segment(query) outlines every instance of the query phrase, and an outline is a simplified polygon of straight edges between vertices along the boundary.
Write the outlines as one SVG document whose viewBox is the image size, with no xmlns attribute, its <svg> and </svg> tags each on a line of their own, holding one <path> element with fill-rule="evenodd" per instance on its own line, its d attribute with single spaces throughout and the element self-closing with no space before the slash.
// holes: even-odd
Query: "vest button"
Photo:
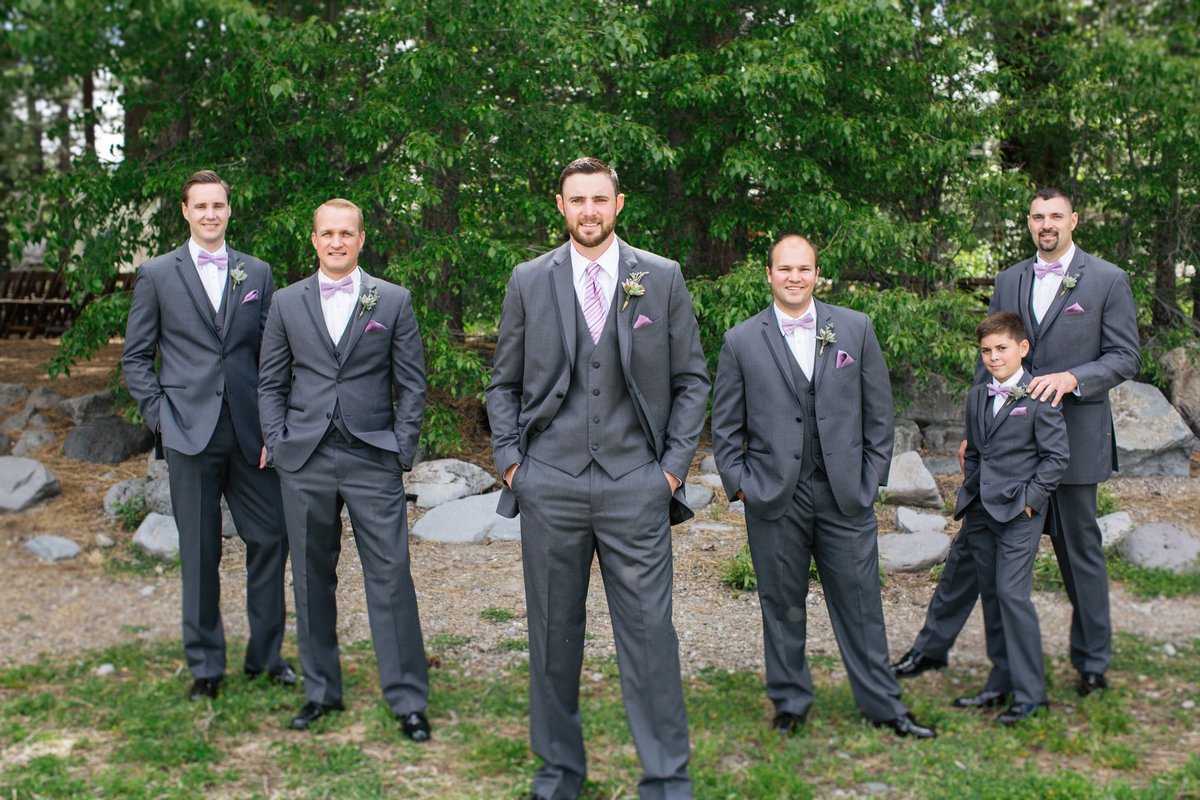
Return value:
<svg viewBox="0 0 1200 800">
<path fill-rule="evenodd" d="M 557 399 L 561 399 L 564 398 L 565 394 L 564 392 L 560 391 L 555 393 L 557 394 L 555 395 Z"/>
<path fill-rule="evenodd" d="M 597 361 L 593 361 L 590 365 L 594 368 L 599 368 L 601 363 Z"/>
<path fill-rule="evenodd" d="M 336 379 L 336 383 L 339 384 L 343 383 L 343 379 L 339 377 L 339 378 Z"/>
<path fill-rule="evenodd" d="M 799 460 L 802 458 L 801 454 L 794 454 L 794 459 Z"/>
<path fill-rule="evenodd" d="M 795 420 L 796 422 L 801 423 L 803 422 L 803 418 L 801 417 L 796 417 Z"/>
<path fill-rule="evenodd" d="M 594 416 L 592 420 L 594 424 L 595 423 L 600 423 L 601 419 L 599 416 Z"/>
<path fill-rule="evenodd" d="M 591 450 L 593 451 L 597 451 L 600 449 L 600 445 L 594 442 L 591 446 Z"/>
<path fill-rule="evenodd" d="M 593 389 L 593 390 L 592 394 L 595 396 L 599 396 L 601 390 L 597 389 Z"/>
<path fill-rule="evenodd" d="M 327 419 L 330 419 L 332 417 L 331 413 L 327 412 L 325 416 L 326 416 Z"/>
</svg>

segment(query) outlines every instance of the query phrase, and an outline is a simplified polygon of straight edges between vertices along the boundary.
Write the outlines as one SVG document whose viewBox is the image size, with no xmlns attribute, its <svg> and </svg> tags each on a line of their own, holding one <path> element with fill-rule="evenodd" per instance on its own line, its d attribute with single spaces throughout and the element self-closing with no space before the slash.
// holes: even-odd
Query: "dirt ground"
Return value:
<svg viewBox="0 0 1200 800">
<path fill-rule="evenodd" d="M 58 440 L 33 454 L 57 474 L 63 494 L 27 512 L 0 516 L 0 607 L 5 624 L 0 627 L 0 667 L 34 661 L 43 656 L 63 658 L 134 639 L 158 640 L 179 638 L 180 591 L 177 571 L 142 574 L 113 569 L 113 553 L 128 552 L 131 535 L 103 515 L 102 494 L 116 481 L 145 474 L 144 456 L 112 467 L 79 463 L 62 456 L 62 438 L 71 425 L 66 419 L 55 419 Z M 503 646 L 504 640 L 525 637 L 519 543 L 447 545 L 412 539 L 412 561 L 425 639 L 470 637 L 455 653 L 470 671 L 487 671 L 526 657 Z M 744 540 L 744 524 L 718 497 L 713 507 L 675 530 L 675 614 L 685 672 L 694 673 L 705 667 L 762 670 L 761 623 L 756 595 L 729 591 L 718 578 Z M 1194 459 L 1191 478 L 1118 478 L 1108 486 L 1136 522 L 1169 521 L 1195 534 L 1196 509 L 1200 507 L 1200 467 Z M 65 397 L 103 389 L 120 350 L 110 345 L 92 362 L 74 370 L 70 378 L 50 382 L 42 367 L 53 352 L 54 342 L 0 341 L 0 381 L 51 386 Z M 1200 636 L 1200 598 L 1138 600 L 1114 584 L 1112 595 L 1114 629 L 1154 641 L 1186 643 Z M 919 628 L 935 581 L 925 573 L 888 576 L 883 593 L 891 653 L 895 657 L 908 648 Z M 339 624 L 343 645 L 369 638 L 362 579 L 352 537 L 346 535 L 340 569 Z M 245 636 L 243 553 L 240 541 L 228 541 L 222 566 L 224 623 L 230 636 Z M 1065 594 L 1037 593 L 1046 651 L 1066 653 L 1070 610 Z M 588 656 L 607 656 L 615 650 L 599 573 L 594 569 L 589 606 Z M 809 653 L 836 656 L 837 650 L 819 586 L 814 583 L 809 602 Z M 76 541 L 84 551 L 73 561 L 46 564 L 29 553 L 23 543 L 39 534 L 57 534 Z M 986 667 L 980 614 L 977 610 L 955 649 L 955 662 L 983 675 Z M 487 607 L 510 609 L 518 615 L 510 623 L 489 622 L 479 615 Z M 475 446 L 471 457 L 490 469 L 484 446 Z M 943 495 L 957 487 L 955 479 L 939 480 Z M 892 527 L 891 511 L 881 517 L 881 530 Z M 107 548 L 101 544 L 100 533 L 116 542 Z"/>
</svg>

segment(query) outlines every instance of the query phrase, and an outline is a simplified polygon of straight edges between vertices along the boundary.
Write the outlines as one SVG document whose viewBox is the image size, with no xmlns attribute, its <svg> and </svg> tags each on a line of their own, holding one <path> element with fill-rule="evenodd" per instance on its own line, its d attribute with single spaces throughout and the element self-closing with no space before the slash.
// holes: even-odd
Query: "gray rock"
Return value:
<svg viewBox="0 0 1200 800">
<path fill-rule="evenodd" d="M 444 503 L 428 511 L 414 524 L 412 532 L 414 536 L 439 542 L 478 544 L 488 537 L 494 540 L 513 541 L 520 539 L 519 517 L 510 519 L 499 516 L 496 512 L 498 493 L 471 496 Z"/>
<path fill-rule="evenodd" d="M 221 500 L 222 524 L 222 534 L 223 538 L 229 539 L 237 536 L 237 529 L 230 510 L 224 496 Z"/>
<path fill-rule="evenodd" d="M 456 459 L 438 459 L 417 464 L 405 478 L 405 492 L 417 495 L 416 507 L 421 508 L 432 508 L 453 500 L 477 494 L 493 488 L 496 482 L 491 473 L 474 464 Z"/>
<path fill-rule="evenodd" d="M 104 390 L 99 392 L 66 399 L 60 402 L 58 408 L 61 413 L 71 418 L 75 425 L 87 424 L 97 417 L 111 415 L 113 411 L 114 396 L 110 390 Z"/>
<path fill-rule="evenodd" d="M 951 384 L 941 375 L 931 375 L 923 382 L 918 382 L 915 378 L 898 376 L 895 382 L 898 394 L 903 394 L 911 400 L 900 415 L 901 418 L 915 422 L 924 430 L 925 426 L 933 424 L 945 425 L 950 424 L 957 425 L 961 434 L 963 415 L 963 400 L 968 386 L 964 383 Z"/>
<path fill-rule="evenodd" d="M 745 506 L 743 501 L 739 500 L 736 500 L 729 503 L 728 510 L 731 512 L 744 516 L 745 514 Z"/>
<path fill-rule="evenodd" d="M 30 393 L 27 387 L 21 384 L 11 383 L 0 383 L 0 412 L 18 403 L 24 402 Z"/>
<path fill-rule="evenodd" d="M 915 422 L 897 416 L 894 425 L 894 438 L 893 455 L 909 451 L 919 450 L 923 444 L 923 438 L 919 427 Z"/>
<path fill-rule="evenodd" d="M 1166 570 L 1178 574 L 1189 574 L 1200 571 L 1200 542 L 1174 526 L 1166 523 L 1152 523 L 1140 526 L 1129 532 L 1118 546 L 1118 551 L 1123 558 L 1131 563 L 1141 567 Z"/>
<path fill-rule="evenodd" d="M 685 489 L 688 505 L 695 511 L 699 511 L 705 509 L 712 503 L 714 496 L 713 489 L 706 485 L 699 483 L 687 483 Z"/>
<path fill-rule="evenodd" d="M 903 572 L 920 572 L 945 561 L 950 547 L 950 538 L 944 534 L 927 532 L 908 534 L 882 535 L 878 537 L 879 556 L 882 567 L 886 573 Z"/>
<path fill-rule="evenodd" d="M 32 459 L 12 456 L 0 456 L 0 512 L 11 512 L 20 511 L 48 497 L 56 495 L 60 492 L 60 486 L 55 476 L 41 463 Z"/>
<path fill-rule="evenodd" d="M 30 428 L 23 432 L 21 436 L 12 448 L 11 455 L 21 457 L 28 457 L 33 451 L 54 441 L 57 437 L 53 432 L 35 428 Z"/>
<path fill-rule="evenodd" d="M 110 663 L 105 663 L 98 666 L 94 673 L 98 677 L 108 677 L 116 672 L 115 666 Z"/>
<path fill-rule="evenodd" d="M 12 448 L 12 440 L 6 435 L 0 432 L 0 456 L 6 455 L 10 453 Z"/>
<path fill-rule="evenodd" d="M 51 535 L 41 535 L 26 542 L 26 549 L 42 560 L 50 562 L 73 559 L 80 553 L 80 546 L 72 541 L 63 537 Z"/>
<path fill-rule="evenodd" d="M 1200 362 L 1200 349 L 1180 347 L 1165 354 L 1160 361 L 1169 376 L 1168 395 L 1173 405 L 1183 418 L 1195 435 L 1200 436 L 1200 370 L 1193 358 Z"/>
<path fill-rule="evenodd" d="M 133 538 L 134 545 L 140 548 L 149 555 L 165 560 L 173 560 L 179 553 L 179 536 L 175 521 L 172 517 L 155 513 L 150 513 L 139 527 Z"/>
<path fill-rule="evenodd" d="M 710 452 L 702 458 L 699 468 L 700 475 L 716 475 L 718 471 L 715 462 L 715 457 Z"/>
<path fill-rule="evenodd" d="M 934 478 L 915 451 L 898 454 L 892 461 L 887 485 L 881 489 L 880 496 L 884 503 L 895 505 L 910 505 L 927 508 L 942 508 L 943 502 Z"/>
<path fill-rule="evenodd" d="M 861 785 L 861 789 L 864 794 L 875 796 L 889 793 L 893 791 L 893 787 L 885 783 L 877 782 L 868 782 Z"/>
<path fill-rule="evenodd" d="M 901 506 L 896 511 L 896 525 L 898 532 L 907 534 L 928 533 L 942 533 L 947 523 L 946 519 L 939 514 L 922 513 L 910 508 Z"/>
<path fill-rule="evenodd" d="M 963 437 L 963 424 L 961 419 L 953 423 L 934 423 L 922 427 L 922 433 L 925 446 L 927 450 L 937 452 L 957 452 Z"/>
<path fill-rule="evenodd" d="M 26 400 L 24 409 L 31 412 L 51 410 L 56 409 L 63 399 L 57 392 L 47 386 L 43 386 L 31 391 Z"/>
<path fill-rule="evenodd" d="M 923 461 L 926 467 L 933 475 L 938 476 L 952 475 L 957 477 L 961 477 L 962 473 L 957 454 L 948 454 L 928 453 L 923 457 Z"/>
<path fill-rule="evenodd" d="M 715 491 L 723 495 L 724 489 L 719 475 L 714 473 L 702 473 L 695 476 L 693 483 L 702 484 L 709 487 Z"/>
<path fill-rule="evenodd" d="M 161 478 L 155 479 L 147 479 L 144 488 L 144 495 L 149 509 L 153 512 L 173 517 L 173 509 L 170 494 L 169 481 L 165 475 Z"/>
<path fill-rule="evenodd" d="M 117 464 L 151 448 L 154 437 L 144 425 L 133 425 L 120 418 L 112 416 L 102 416 L 95 419 L 89 424 L 77 427 L 67 435 L 62 452 L 69 457 L 91 463 Z"/>
<path fill-rule="evenodd" d="M 1136 477 L 1158 475 L 1188 477 L 1191 451 L 1195 443 L 1195 438 L 1179 413 L 1168 402 L 1158 389 L 1150 385 L 1127 381 L 1109 392 L 1112 404 L 1121 475 Z"/>
<path fill-rule="evenodd" d="M 35 411 L 23 408 L 22 410 L 4 420 L 0 425 L 0 431 L 13 438 L 18 438 L 28 425 L 29 419 L 34 415 Z"/>
<path fill-rule="evenodd" d="M 115 545 L 115 541 L 109 536 L 103 533 L 97 533 L 94 538 L 97 546 L 104 548 L 109 548 Z"/>
<path fill-rule="evenodd" d="M 161 479 L 165 480 L 168 476 L 168 466 L 165 458 L 156 458 L 152 449 L 147 458 L 147 463 L 146 474 L 148 479 L 152 481 Z"/>
<path fill-rule="evenodd" d="M 118 482 L 108 489 L 103 500 L 103 509 L 110 515 L 116 515 L 116 506 L 128 503 L 136 497 L 145 497 L 146 492 L 147 478 L 135 478 Z"/>
<path fill-rule="evenodd" d="M 1097 519 L 1102 535 L 1102 545 L 1106 548 L 1118 545 L 1125 537 L 1135 527 L 1130 516 L 1127 512 L 1116 512 Z"/>
</svg>

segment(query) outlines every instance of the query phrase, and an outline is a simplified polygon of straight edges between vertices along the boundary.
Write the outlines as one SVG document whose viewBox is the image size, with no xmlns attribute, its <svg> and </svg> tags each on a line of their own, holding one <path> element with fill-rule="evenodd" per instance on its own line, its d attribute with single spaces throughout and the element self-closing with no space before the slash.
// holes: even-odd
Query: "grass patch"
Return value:
<svg viewBox="0 0 1200 800">
<path fill-rule="evenodd" d="M 114 515 L 125 531 L 135 531 L 150 513 L 150 509 L 144 496 L 136 495 L 124 502 L 115 504 L 113 508 Z"/>
<path fill-rule="evenodd" d="M 487 607 L 480 612 L 480 616 L 483 620 L 495 623 L 502 623 L 511 621 L 517 617 L 516 612 L 509 609 L 494 607 Z"/>
<path fill-rule="evenodd" d="M 513 800 L 528 795 L 537 761 L 528 747 L 528 667 L 522 664 L 484 675 L 446 657 L 432 670 L 429 712 L 435 739 L 424 747 L 407 742 L 379 694 L 374 658 L 370 646 L 343 649 L 347 709 L 304 735 L 286 729 L 304 694 L 230 673 L 214 703 L 191 703 L 184 698 L 189 681 L 177 643 L 129 645 L 0 671 L 0 794 L 1 798 L 154 797 L 411 798 L 415 800 Z M 1195 700 L 1200 679 L 1200 640 L 1171 647 L 1123 634 L 1115 640 L 1110 692 L 1081 701 L 1074 693 L 1074 671 L 1065 657 L 1047 659 L 1052 710 L 1010 730 L 996 726 L 990 713 L 955 712 L 949 703 L 980 677 L 951 667 L 903 688 L 916 716 L 939 727 L 940 737 L 931 743 L 900 740 L 863 722 L 836 657 L 812 657 L 815 698 L 807 724 L 793 737 L 781 738 L 768 727 L 772 712 L 761 673 L 708 669 L 685 684 L 693 755 L 690 766 L 696 797 L 714 800 L 781 800 L 869 794 L 868 783 L 893 787 L 887 796 L 910 798 L 1100 798 L 1148 800 L 1196 796 L 1200 781 L 1200 758 L 1192 754 L 1198 711 L 1184 709 L 1182 700 Z M 579 702 L 589 756 L 589 778 L 581 798 L 595 800 L 635 795 L 641 772 L 625 719 L 615 659 L 585 662 Z M 98 679 L 93 672 L 100 663 L 114 663 L 116 674 Z M 434 638 L 446 651 L 466 642 Z M 230 664 L 240 663 L 241 652 L 230 652 Z"/>
<path fill-rule="evenodd" d="M 497 642 L 497 646 L 500 650 L 508 652 L 524 652 L 528 650 L 528 643 L 527 639 L 509 638 L 502 638 Z"/>
<path fill-rule="evenodd" d="M 748 542 L 744 542 L 738 551 L 726 566 L 720 577 L 722 582 L 736 592 L 757 591 L 757 579 Z M 809 581 L 815 583 L 820 582 L 820 577 L 814 559 L 810 558 L 809 569 Z M 880 586 L 884 583 L 883 566 L 879 566 Z"/>
<path fill-rule="evenodd" d="M 179 571 L 179 559 L 178 554 L 168 561 L 151 555 L 130 543 L 123 547 L 114 547 L 108 551 L 104 564 L 105 572 L 112 575 L 156 576 Z"/>
<path fill-rule="evenodd" d="M 1180 574 L 1164 570 L 1139 567 L 1125 560 L 1117 553 L 1115 548 L 1109 548 L 1106 552 L 1106 556 L 1109 578 L 1122 583 L 1129 592 L 1140 598 L 1190 596 L 1200 595 L 1200 572 Z"/>
</svg>

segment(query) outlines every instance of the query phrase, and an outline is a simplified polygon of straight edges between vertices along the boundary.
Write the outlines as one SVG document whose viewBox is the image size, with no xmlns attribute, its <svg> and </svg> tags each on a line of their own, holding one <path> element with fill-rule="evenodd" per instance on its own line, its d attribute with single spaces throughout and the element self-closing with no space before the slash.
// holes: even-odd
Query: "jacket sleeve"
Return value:
<svg viewBox="0 0 1200 800">
<path fill-rule="evenodd" d="M 711 426 L 714 460 L 728 499 L 733 501 L 741 487 L 745 460 L 744 445 L 747 427 L 744 377 L 735 349 L 727 332 L 720 353 L 714 388 Z"/>
<path fill-rule="evenodd" d="M 133 298 L 127 322 L 122 363 L 127 388 L 138 405 L 139 411 L 150 430 L 158 432 L 160 423 L 160 405 L 164 394 L 155 371 L 155 361 L 161 329 L 159 299 L 152 275 L 143 264 L 135 283 Z"/>
<path fill-rule="evenodd" d="M 391 352 L 393 381 L 397 397 L 394 421 L 394 428 L 398 446 L 398 457 L 401 464 L 411 467 L 415 461 L 426 401 L 426 377 L 423 344 L 412 306 L 411 294 L 405 291 L 402 305 L 393 332 Z"/>
<path fill-rule="evenodd" d="M 1077 379 L 1080 398 L 1085 400 L 1105 393 L 1117 385 L 1134 377 L 1140 366 L 1140 346 L 1136 311 L 1127 274 L 1121 271 L 1109 287 L 1102 306 L 1100 355 L 1096 360 L 1079 365 L 1069 370 Z"/>
<path fill-rule="evenodd" d="M 518 423 L 522 403 L 525 343 L 525 311 L 518 274 L 515 270 L 509 280 L 504 300 L 491 379 L 485 393 L 493 453 L 497 474 L 502 478 L 509 466 L 522 461 L 523 455 L 520 451 L 520 434 Z"/>
<path fill-rule="evenodd" d="M 685 483 L 697 447 L 707 411 L 710 385 L 703 350 L 700 343 L 699 330 L 688 291 L 678 264 L 673 264 L 669 312 L 669 357 L 671 401 L 663 453 L 660 463 L 661 468 Z"/>
<path fill-rule="evenodd" d="M 284 430 L 287 402 L 292 382 L 292 353 L 279 304 L 273 302 L 267 317 L 260 354 L 258 396 L 260 423 L 265 444 L 273 461 L 275 447 Z"/>
</svg>

